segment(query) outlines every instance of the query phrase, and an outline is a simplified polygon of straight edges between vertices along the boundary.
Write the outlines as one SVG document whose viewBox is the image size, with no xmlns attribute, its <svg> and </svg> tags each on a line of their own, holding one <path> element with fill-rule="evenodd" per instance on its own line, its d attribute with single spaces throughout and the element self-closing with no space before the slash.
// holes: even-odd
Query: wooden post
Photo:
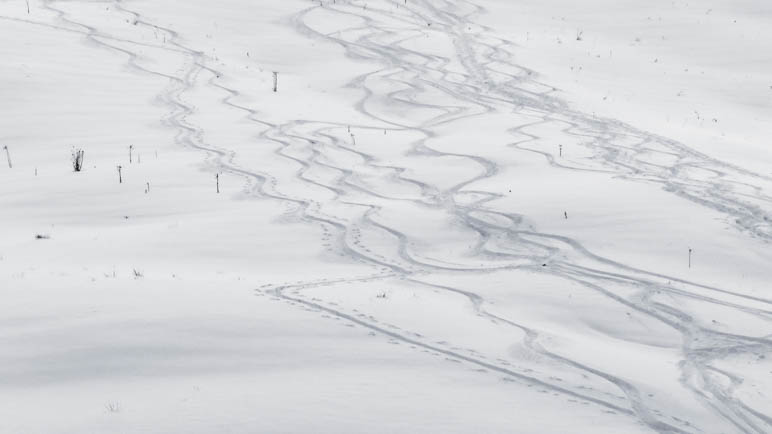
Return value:
<svg viewBox="0 0 772 434">
<path fill-rule="evenodd" d="M 4 146 L 3 149 L 5 150 L 7 158 L 7 163 L 10 169 L 11 167 L 12 169 L 12 164 L 10 155 L 9 151 L 8 146 Z"/>
</svg>

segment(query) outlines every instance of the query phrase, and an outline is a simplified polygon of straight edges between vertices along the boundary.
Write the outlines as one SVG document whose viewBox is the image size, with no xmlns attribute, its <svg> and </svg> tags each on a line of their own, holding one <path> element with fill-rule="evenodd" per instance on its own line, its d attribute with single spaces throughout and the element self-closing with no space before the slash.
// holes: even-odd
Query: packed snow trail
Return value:
<svg viewBox="0 0 772 434">
<path fill-rule="evenodd" d="M 552 87 L 537 80 L 534 72 L 514 62 L 514 46 L 472 21 L 482 10 L 471 2 L 437 0 L 324 2 L 301 11 L 290 21 L 301 34 L 343 47 L 349 56 L 383 65 L 349 83 L 362 94 L 356 108 L 370 123 L 299 119 L 278 124 L 261 120 L 261 113 L 235 101 L 241 92 L 220 83 L 225 74 L 206 53 L 184 45 L 178 33 L 131 9 L 131 3 L 111 2 L 113 12 L 132 20 L 137 29 L 151 29 L 166 35 L 157 55 L 179 57 L 179 71 L 154 71 L 133 49 L 134 42 L 114 35 L 59 8 L 60 2 L 47 0 L 44 6 L 60 15 L 61 22 L 79 27 L 91 43 L 126 54 L 128 64 L 140 72 L 168 78 L 170 86 L 158 97 L 172 110 L 165 122 L 177 132 L 176 143 L 205 152 L 212 169 L 240 176 L 255 196 L 290 203 L 295 218 L 331 232 L 331 245 L 344 259 L 367 265 L 373 272 L 366 276 L 264 286 L 257 291 L 356 323 L 388 338 L 571 399 L 575 399 L 630 418 L 656 432 L 769 432 L 772 428 L 770 411 L 733 393 L 743 379 L 717 365 L 729 357 L 763 358 L 772 351 L 772 299 L 663 273 L 596 254 L 571 237 L 539 231 L 539 221 L 529 221 L 527 208 L 514 209 L 502 202 L 503 192 L 486 189 L 486 182 L 504 176 L 496 153 L 541 154 L 558 171 L 607 174 L 623 180 L 653 185 L 719 213 L 738 230 L 762 243 L 772 242 L 772 178 L 717 161 L 684 145 L 609 119 L 600 119 L 575 111 L 560 100 Z M 514 285 L 526 275 L 552 279 L 553 284 L 581 287 L 648 327 L 677 335 L 680 342 L 679 384 L 646 383 L 625 377 L 624 371 L 593 364 L 556 345 L 540 326 L 509 315 L 489 294 L 486 281 L 494 275 Z M 329 305 L 327 291 L 345 284 L 355 289 L 373 283 L 422 288 L 463 298 L 492 331 L 520 335 L 521 342 L 500 342 L 500 351 L 439 339 L 411 324 L 386 325 L 354 303 Z M 240 158 L 239 151 L 208 142 L 207 131 L 188 119 L 199 110 L 184 101 L 192 89 L 209 86 L 223 95 L 217 102 L 239 110 L 261 130 L 254 146 L 274 146 L 272 164 Z M 491 117 L 509 116 L 510 143 L 453 147 L 442 142 L 453 139 L 450 127 Z M 339 15 L 362 24 L 329 32 L 315 29 L 321 19 Z M 705 306 L 723 309 L 727 328 L 707 323 L 697 312 Z M 575 143 L 583 157 L 557 158 L 554 147 L 556 143 Z M 418 170 L 445 164 L 459 168 L 452 180 Z M 452 50 L 437 53 L 419 43 L 426 38 L 442 39 Z M 733 315 L 751 318 L 757 332 L 732 324 Z M 661 393 L 678 389 L 692 400 L 663 399 Z M 415 227 L 448 231 L 448 236 L 416 231 Z M 522 347 L 523 353 L 509 354 L 509 346 Z"/>
</svg>

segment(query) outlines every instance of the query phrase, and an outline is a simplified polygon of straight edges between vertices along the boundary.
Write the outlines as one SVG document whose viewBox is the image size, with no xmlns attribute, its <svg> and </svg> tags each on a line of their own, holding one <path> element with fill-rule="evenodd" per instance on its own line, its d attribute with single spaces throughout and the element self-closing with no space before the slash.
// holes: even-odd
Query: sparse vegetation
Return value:
<svg viewBox="0 0 772 434">
<path fill-rule="evenodd" d="M 84 156 L 84 150 L 80 149 L 73 149 L 72 154 L 72 160 L 73 168 L 75 172 L 79 172 L 83 170 Z"/>
</svg>

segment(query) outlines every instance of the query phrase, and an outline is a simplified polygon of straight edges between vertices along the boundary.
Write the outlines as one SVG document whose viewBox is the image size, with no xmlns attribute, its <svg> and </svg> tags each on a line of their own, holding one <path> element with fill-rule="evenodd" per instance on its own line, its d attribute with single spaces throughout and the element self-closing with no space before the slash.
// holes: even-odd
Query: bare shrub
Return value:
<svg viewBox="0 0 772 434">
<path fill-rule="evenodd" d="M 84 155 L 84 151 L 81 149 L 73 149 L 72 154 L 72 161 L 73 167 L 75 172 L 79 172 L 83 170 Z"/>
</svg>

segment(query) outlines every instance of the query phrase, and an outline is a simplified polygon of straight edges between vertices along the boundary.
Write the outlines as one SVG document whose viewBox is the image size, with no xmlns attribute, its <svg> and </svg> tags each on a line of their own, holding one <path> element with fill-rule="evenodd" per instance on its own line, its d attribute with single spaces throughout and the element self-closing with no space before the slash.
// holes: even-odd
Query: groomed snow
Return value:
<svg viewBox="0 0 772 434">
<path fill-rule="evenodd" d="M 772 7 L 764 0 L 647 1 L 569 0 L 284 0 L 164 1 L 2 0 L 0 9 L 0 148 L 0 212 L 0 433 L 543 433 L 594 432 L 772 433 L 772 80 Z M 84 171 L 73 172 L 71 151 L 85 151 Z"/>
</svg>

